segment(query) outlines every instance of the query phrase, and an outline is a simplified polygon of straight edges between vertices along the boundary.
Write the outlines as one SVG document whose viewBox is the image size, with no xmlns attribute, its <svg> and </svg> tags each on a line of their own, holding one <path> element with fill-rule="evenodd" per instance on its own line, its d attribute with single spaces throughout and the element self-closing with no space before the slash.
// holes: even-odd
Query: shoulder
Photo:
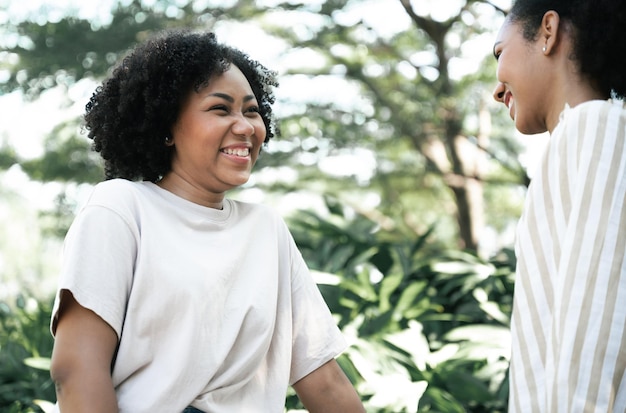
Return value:
<svg viewBox="0 0 626 413">
<path fill-rule="evenodd" d="M 89 197 L 83 205 L 73 221 L 67 239 L 79 239 L 82 244 L 85 238 L 89 238 L 89 234 L 115 234 L 119 243 L 124 238 L 120 235 L 130 230 L 133 237 L 138 238 L 138 219 L 139 203 L 133 194 L 138 193 L 138 187 L 142 183 L 117 179 L 97 183 L 93 188 Z"/>
<path fill-rule="evenodd" d="M 141 196 L 146 193 L 147 186 L 152 184 L 145 182 L 139 182 L 122 179 L 112 179 L 96 184 L 89 199 L 88 204 L 117 204 L 122 201 L 127 200 L 131 200 Z"/>
<path fill-rule="evenodd" d="M 608 100 L 594 100 L 582 103 L 572 108 L 566 107 L 562 114 L 562 121 L 570 126 L 575 125 L 579 128 L 584 126 L 589 127 L 605 127 L 608 125 L 616 123 L 624 123 L 626 120 L 626 107 L 623 101 L 610 99 Z"/>
<path fill-rule="evenodd" d="M 265 217 L 263 218 L 279 221 L 283 221 L 282 217 L 272 208 L 266 205 L 235 200 L 227 200 L 230 202 L 232 208 L 237 211 L 237 213 L 241 215 Z"/>
<path fill-rule="evenodd" d="M 562 121 L 551 137 L 550 142 L 549 158 L 550 162 L 544 167 L 546 176 L 554 180 L 556 187 L 565 183 L 570 188 L 578 188 L 597 191 L 608 183 L 620 179 L 623 174 L 619 172 L 626 157 L 626 110 L 622 101 L 603 100 L 585 102 L 572 108 L 566 108 L 562 116 Z"/>
<path fill-rule="evenodd" d="M 233 219 L 243 222 L 244 220 L 257 228 L 261 228 L 261 227 L 276 233 L 281 234 L 281 238 L 285 237 L 290 238 L 291 236 L 287 224 L 284 219 L 276 210 L 271 207 L 266 205 L 233 200 L 228 200 L 231 204 Z"/>
<path fill-rule="evenodd" d="M 149 187 L 150 183 L 144 182 L 138 182 L 121 179 L 113 179 L 98 183 L 95 185 L 90 196 L 83 207 L 85 209 L 94 207 L 98 207 L 110 210 L 122 215 L 134 215 L 134 212 L 143 201 L 150 194 Z"/>
<path fill-rule="evenodd" d="M 105 181 L 101 182 L 95 185 L 92 194 L 92 198 L 115 196 L 123 195 L 124 194 L 135 191 L 137 186 L 141 183 L 122 179 L 112 179 Z"/>
<path fill-rule="evenodd" d="M 566 107 L 562 113 L 559 124 L 552 134 L 554 139 L 551 145 L 557 145 L 578 153 L 583 157 L 592 153 L 602 151 L 602 148 L 613 147 L 626 137 L 626 109 L 622 101 L 603 100 L 595 100 L 582 103 L 572 108 Z"/>
</svg>

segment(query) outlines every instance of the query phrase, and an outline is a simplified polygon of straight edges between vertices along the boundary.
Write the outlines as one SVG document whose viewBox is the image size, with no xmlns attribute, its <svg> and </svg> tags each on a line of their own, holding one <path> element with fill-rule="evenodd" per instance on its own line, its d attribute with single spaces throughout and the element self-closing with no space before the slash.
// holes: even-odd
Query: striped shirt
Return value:
<svg viewBox="0 0 626 413">
<path fill-rule="evenodd" d="M 511 358 L 509 411 L 517 413 L 600 412 L 626 412 L 626 406 L 626 191 L 626 110 L 620 101 L 591 101 L 564 110 L 529 189 L 524 212 L 519 222 L 516 245 L 518 262 L 512 321 L 512 354 Z"/>
</svg>

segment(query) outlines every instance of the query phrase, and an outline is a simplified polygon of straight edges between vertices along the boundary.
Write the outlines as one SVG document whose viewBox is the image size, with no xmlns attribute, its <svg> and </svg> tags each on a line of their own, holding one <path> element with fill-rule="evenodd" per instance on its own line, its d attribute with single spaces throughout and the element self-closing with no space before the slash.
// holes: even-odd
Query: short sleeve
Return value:
<svg viewBox="0 0 626 413">
<path fill-rule="evenodd" d="M 69 290 L 80 305 L 93 311 L 112 327 L 120 338 L 128 298 L 132 284 L 133 272 L 137 250 L 137 233 L 121 215 L 107 207 L 88 205 L 79 213 L 65 238 L 60 278 L 53 309 L 51 324 L 51 333 L 55 334 L 60 303 L 61 290 Z"/>
<path fill-rule="evenodd" d="M 290 380 L 290 384 L 293 384 L 335 357 L 345 350 L 346 342 L 321 294 L 292 238 L 290 237 L 290 249 L 292 257 L 292 285 L 293 337 L 292 358 Z"/>
</svg>

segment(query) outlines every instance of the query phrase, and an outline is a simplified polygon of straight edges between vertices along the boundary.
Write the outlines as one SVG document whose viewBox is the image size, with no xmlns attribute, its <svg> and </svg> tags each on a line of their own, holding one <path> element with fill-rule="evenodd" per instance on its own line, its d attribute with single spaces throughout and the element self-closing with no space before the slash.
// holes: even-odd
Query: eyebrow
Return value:
<svg viewBox="0 0 626 413">
<path fill-rule="evenodd" d="M 212 93 L 207 96 L 213 96 L 221 98 L 231 103 L 234 103 L 234 98 L 231 96 L 227 94 L 219 92 L 215 92 L 217 93 Z M 246 95 L 243 100 L 245 102 L 256 99 L 257 98 L 253 95 Z"/>
</svg>

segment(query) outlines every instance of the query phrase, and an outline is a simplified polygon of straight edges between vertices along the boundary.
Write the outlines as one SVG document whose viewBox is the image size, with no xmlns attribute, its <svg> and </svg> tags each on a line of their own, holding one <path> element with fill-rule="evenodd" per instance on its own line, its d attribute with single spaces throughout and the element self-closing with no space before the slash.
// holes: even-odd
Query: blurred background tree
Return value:
<svg viewBox="0 0 626 413">
<path fill-rule="evenodd" d="M 264 149 L 251 182 L 234 196 L 271 203 L 287 216 L 296 239 L 313 271 L 335 277 L 330 285 L 319 282 L 333 312 L 341 319 L 341 327 L 354 337 L 354 347 L 341 361 L 368 400 L 369 411 L 413 411 L 419 402 L 420 411 L 506 411 L 506 354 L 501 341 L 485 343 L 485 327 L 507 329 L 512 287 L 511 229 L 519 215 L 528 178 L 521 156 L 523 149 L 508 118 L 492 103 L 491 92 L 495 84 L 495 61 L 490 53 L 495 33 L 510 2 L 491 0 L 361 0 L 259 1 L 128 0 L 113 2 L 110 12 L 93 18 L 81 17 L 80 8 L 45 9 L 20 17 L 11 16 L 9 6 L 0 16 L 0 98 L 17 95 L 25 102 L 36 102 L 52 91 L 60 91 L 59 107 L 82 106 L 89 97 L 74 90 L 92 90 L 129 48 L 159 29 L 177 27 L 217 31 L 218 38 L 241 48 L 279 74 L 277 113 L 282 134 Z M 52 202 L 37 219 L 43 240 L 61 240 L 89 186 L 102 179 L 102 167 L 81 130 L 81 118 L 74 116 L 59 121 L 41 141 L 41 155 L 25 157 L 6 136 L 0 144 L 0 176 L 18 172 L 32 181 L 54 185 Z M 405 380 L 408 403 L 380 401 L 385 398 L 367 380 L 398 374 Z M 0 256 L 2 280 L 22 280 L 23 265 L 5 266 Z M 357 361 L 384 349 L 383 365 L 369 368 Z M 6 263 L 14 238 L 0 239 L 0 253 Z M 34 270 L 42 280 L 57 276 L 43 263 Z M 6 314 L 26 314 L 20 306 L 8 305 Z M 0 192 L 7 201 L 15 195 L 0 182 Z M 40 308 L 47 309 L 46 300 L 45 290 Z M 299 408 L 296 400 L 290 399 L 290 408 Z M 12 299 L 8 290 L 0 298 Z M 458 330 L 470 326 L 478 330 Z"/>
<path fill-rule="evenodd" d="M 488 52 L 497 20 L 503 11 L 488 0 L 448 1 L 443 18 L 431 17 L 437 1 L 419 10 L 407 0 L 274 2 L 235 1 L 226 6 L 206 5 L 202 2 L 136 1 L 117 3 L 108 22 L 87 21 L 68 14 L 56 21 L 30 20 L 6 23 L 1 65 L 6 75 L 0 86 L 2 94 L 21 89 L 26 99 L 35 99 L 45 90 L 57 87 L 68 89 L 83 79 L 101 79 L 127 49 L 154 31 L 171 26 L 210 29 L 224 28 L 234 38 L 241 25 L 254 25 L 282 44 L 280 104 L 282 138 L 261 160 L 259 167 L 290 168 L 295 179 L 260 181 L 257 186 L 268 192 L 307 192 L 336 194 L 342 202 L 371 215 L 377 213 L 379 224 L 419 233 L 436 221 L 441 242 L 478 252 L 486 225 L 501 231 L 520 213 L 516 203 L 501 202 L 529 182 L 518 156 L 521 149 L 509 128 L 492 121 L 491 89 L 494 84 L 495 61 Z M 17 162 L 32 178 L 42 181 L 96 182 L 100 178 L 96 158 L 84 151 L 87 140 L 77 136 L 78 119 L 51 131 L 42 158 L 25 161 L 16 158 L 12 147 L 5 145 L 0 153 L 0 168 Z M 248 46 L 250 54 L 261 59 L 266 52 Z M 317 88 L 315 94 L 303 97 L 302 88 Z M 476 56 L 477 44 L 484 48 Z"/>
</svg>

